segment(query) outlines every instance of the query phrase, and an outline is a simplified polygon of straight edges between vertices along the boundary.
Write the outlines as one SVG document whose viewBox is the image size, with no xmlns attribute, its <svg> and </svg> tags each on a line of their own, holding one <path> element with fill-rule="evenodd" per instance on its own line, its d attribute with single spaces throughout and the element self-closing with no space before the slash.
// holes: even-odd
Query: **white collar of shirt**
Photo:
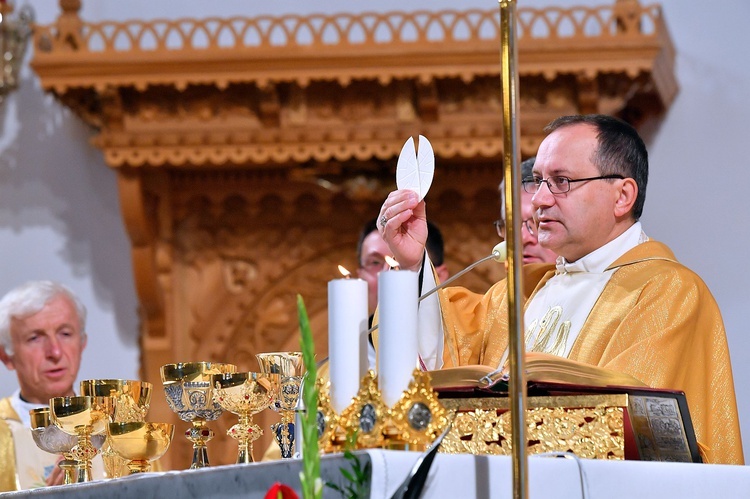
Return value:
<svg viewBox="0 0 750 499">
<path fill-rule="evenodd" d="M 20 394 L 20 388 L 14 392 L 10 398 L 11 405 L 19 417 L 24 426 L 29 427 L 31 426 L 29 410 L 40 408 L 45 406 L 43 404 L 27 402 L 21 399 Z"/>
<path fill-rule="evenodd" d="M 573 262 L 568 262 L 565 258 L 561 256 L 557 258 L 556 265 L 557 273 L 561 274 L 577 272 L 582 272 L 599 273 L 603 272 L 622 255 L 639 244 L 648 240 L 647 236 L 643 233 L 640 221 L 635 223 L 622 234 L 613 240 L 583 257 Z"/>
</svg>

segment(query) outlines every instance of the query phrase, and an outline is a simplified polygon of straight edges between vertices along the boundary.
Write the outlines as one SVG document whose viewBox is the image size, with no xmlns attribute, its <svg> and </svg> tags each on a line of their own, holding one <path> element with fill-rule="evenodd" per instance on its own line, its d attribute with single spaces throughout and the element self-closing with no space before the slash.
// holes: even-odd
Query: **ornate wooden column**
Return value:
<svg viewBox="0 0 750 499">
<path fill-rule="evenodd" d="M 355 248 L 360 225 L 375 214 L 394 181 L 395 159 L 408 136 L 420 133 L 432 140 L 438 169 L 428 201 L 430 217 L 444 229 L 448 265 L 455 271 L 488 254 L 497 239 L 491 224 L 499 212 L 497 186 L 501 179 L 501 129 L 497 11 L 382 14 L 87 23 L 78 17 L 79 0 L 60 0 L 62 12 L 54 25 L 36 27 L 33 66 L 44 87 L 97 131 L 91 142 L 103 151 L 105 163 L 117 171 L 123 219 L 131 240 L 134 275 L 140 305 L 143 378 L 159 385 L 159 367 L 165 363 L 196 360 L 232 362 L 247 370 L 256 369 L 255 352 L 298 349 L 295 294 L 303 294 L 311 316 L 319 357 L 327 355 L 326 282 L 336 276 L 336 264 L 356 269 Z M 659 6 L 642 7 L 637 0 L 620 1 L 598 8 L 519 10 L 522 135 L 522 154 L 532 156 L 543 136 L 542 126 L 558 115 L 582 112 L 604 112 L 621 116 L 636 124 L 667 109 L 677 90 L 673 69 L 674 53 Z M 235 422 L 229 415 L 212 425 L 219 436 L 208 445 L 213 464 L 233 462 L 236 446 L 223 432 Z M 166 458 L 168 467 L 181 468 L 189 464 L 189 444 L 180 434 L 182 425 Z M 500 276 L 501 270 L 489 264 L 468 275 L 464 284 L 483 291 Z M 149 420 L 175 421 L 158 389 Z M 259 421 L 266 429 L 274 415 L 264 414 Z M 266 445 L 255 445 L 258 458 Z"/>
</svg>

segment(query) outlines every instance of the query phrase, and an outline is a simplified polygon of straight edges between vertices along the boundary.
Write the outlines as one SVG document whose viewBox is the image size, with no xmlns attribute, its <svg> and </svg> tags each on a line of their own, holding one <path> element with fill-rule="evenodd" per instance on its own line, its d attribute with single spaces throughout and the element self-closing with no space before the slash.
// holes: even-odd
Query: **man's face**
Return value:
<svg viewBox="0 0 750 499">
<path fill-rule="evenodd" d="M 615 209 L 622 180 L 597 180 L 570 184 L 570 192 L 552 195 L 547 184 L 542 184 L 531 200 L 538 219 L 538 240 L 546 248 L 564 257 L 569 261 L 575 261 L 607 243 L 615 237 Z M 597 167 L 591 161 L 598 146 L 595 127 L 587 124 L 577 124 L 558 129 L 547 136 L 540 146 L 533 170 L 535 177 L 546 179 L 552 176 L 564 176 L 574 179 L 601 176 Z"/>
<path fill-rule="evenodd" d="M 373 313 L 377 305 L 378 295 L 378 282 L 377 277 L 379 272 L 389 267 L 385 260 L 385 256 L 391 255 L 390 250 L 378 231 L 373 231 L 363 239 L 361 250 L 361 257 L 360 266 L 358 270 L 358 276 L 367 282 L 368 286 L 368 307 L 369 313 Z"/>
<path fill-rule="evenodd" d="M 536 263 L 555 263 L 557 255 L 552 251 L 543 247 L 539 244 L 537 228 L 532 234 L 528 229 L 524 223 L 521 228 L 521 236 L 523 248 L 523 264 Z M 534 208 L 532 204 L 532 199 L 533 195 L 522 191 L 521 194 L 521 210 L 522 220 L 531 220 L 530 224 L 534 229 L 535 223 L 533 222 L 534 214 Z"/>
<path fill-rule="evenodd" d="M 73 385 L 78 373 L 82 352 L 85 346 L 85 338 L 82 339 L 81 328 L 74 306 L 65 296 L 57 296 L 47 302 L 43 309 L 35 314 L 22 318 L 11 318 L 11 336 L 13 347 L 13 354 L 9 356 L 2 351 L 2 359 L 8 369 L 16 370 L 22 397 L 29 402 L 47 404 L 50 398 L 73 395 Z"/>
</svg>

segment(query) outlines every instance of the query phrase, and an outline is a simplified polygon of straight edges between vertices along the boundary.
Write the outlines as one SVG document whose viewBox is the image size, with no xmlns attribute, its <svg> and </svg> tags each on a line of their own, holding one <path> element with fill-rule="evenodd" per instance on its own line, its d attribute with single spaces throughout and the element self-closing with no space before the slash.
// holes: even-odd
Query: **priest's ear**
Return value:
<svg viewBox="0 0 750 499">
<path fill-rule="evenodd" d="M 447 266 L 444 262 L 442 265 L 438 266 L 435 267 L 435 271 L 438 277 L 440 283 L 444 282 L 449 278 L 450 274 L 448 270 Z"/>
<path fill-rule="evenodd" d="M 632 216 L 632 212 L 638 193 L 638 187 L 634 178 L 626 178 L 621 180 L 621 185 L 616 190 L 616 196 L 614 208 L 614 213 L 617 218 Z"/>
<path fill-rule="evenodd" d="M 6 353 L 5 347 L 0 346 L 0 359 L 9 371 L 10 370 L 14 370 L 15 368 L 13 360 L 11 356 Z"/>
</svg>

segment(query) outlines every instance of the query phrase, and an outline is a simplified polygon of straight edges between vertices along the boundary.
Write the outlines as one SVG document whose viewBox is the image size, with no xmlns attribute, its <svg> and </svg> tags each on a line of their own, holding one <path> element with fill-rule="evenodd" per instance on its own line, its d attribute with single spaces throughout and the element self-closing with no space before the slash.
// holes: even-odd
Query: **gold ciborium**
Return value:
<svg viewBox="0 0 750 499">
<path fill-rule="evenodd" d="M 151 462 L 160 458 L 167 450 L 173 437 L 174 425 L 167 423 L 135 422 L 114 422 L 107 425 L 107 439 L 114 451 L 122 458 L 126 460 L 129 474 L 148 472 L 151 470 Z"/>
<path fill-rule="evenodd" d="M 212 376 L 216 374 L 233 373 L 237 371 L 237 367 L 231 364 L 204 362 L 191 362 L 187 363 L 168 364 L 161 367 L 161 376 L 169 407 L 183 420 L 191 423 L 192 427 L 186 431 L 185 435 L 193 444 L 193 456 L 190 469 L 201 468 L 209 465 L 206 447 L 206 443 L 213 438 L 214 434 L 205 422 L 216 420 L 224 410 L 214 399 L 213 394 Z"/>
<path fill-rule="evenodd" d="M 35 443 L 43 451 L 54 454 L 60 454 L 65 458 L 57 464 L 64 472 L 64 484 L 76 483 L 85 481 L 85 466 L 81 466 L 78 461 L 74 460 L 69 451 L 78 443 L 77 437 L 64 432 L 55 425 L 51 423 L 49 407 L 30 410 L 32 434 Z M 104 435 L 92 435 L 91 440 L 92 445 L 97 449 L 101 447 L 105 439 Z"/>
<path fill-rule="evenodd" d="M 237 463 L 253 463 L 253 442 L 259 438 L 262 433 L 262 429 L 252 421 L 252 416 L 266 408 L 276 399 L 278 391 L 279 376 L 252 372 L 242 372 L 240 373 L 230 373 L 212 376 L 215 389 L 214 398 L 224 409 L 237 415 L 239 422 L 227 431 L 228 435 L 238 441 L 238 452 Z"/>
<path fill-rule="evenodd" d="M 92 444 L 92 436 L 99 436 L 104 434 L 106 430 L 106 425 L 114 416 L 114 403 L 112 398 L 106 397 L 74 396 L 76 397 L 58 397 L 50 399 L 50 419 L 62 431 L 77 438 L 77 442 L 69 451 L 70 457 L 78 462 L 78 466 L 83 468 L 79 473 L 78 481 L 91 481 L 91 461 L 98 452 L 98 448 Z"/>
<path fill-rule="evenodd" d="M 104 396 L 113 397 L 115 404 L 115 417 L 114 422 L 144 422 L 151 400 L 153 384 L 136 380 L 112 379 L 92 379 L 81 381 L 80 386 L 80 393 L 85 396 Z M 106 442 L 101 451 L 105 472 L 107 478 L 117 478 L 128 474 L 127 462 L 111 449 L 110 442 Z"/>
<path fill-rule="evenodd" d="M 269 374 L 278 374 L 280 378 L 278 397 L 271 408 L 280 413 L 281 422 L 270 426 L 281 450 L 281 458 L 291 458 L 294 453 L 294 417 L 297 404 L 300 394 L 300 387 L 305 371 L 301 352 L 273 352 L 256 355 L 262 373 Z"/>
</svg>

